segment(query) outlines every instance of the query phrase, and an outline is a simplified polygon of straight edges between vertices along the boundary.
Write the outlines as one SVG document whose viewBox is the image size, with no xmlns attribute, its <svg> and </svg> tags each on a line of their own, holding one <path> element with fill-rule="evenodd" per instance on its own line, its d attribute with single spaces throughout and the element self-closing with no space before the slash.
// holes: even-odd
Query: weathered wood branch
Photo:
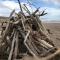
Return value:
<svg viewBox="0 0 60 60">
<path fill-rule="evenodd" d="M 34 15 L 39 11 L 40 7 L 38 8 L 37 8 L 35 12 L 32 13 L 32 15 Z"/>
<path fill-rule="evenodd" d="M 18 40 L 19 33 L 17 31 L 16 36 L 15 41 L 16 39 L 15 47 L 13 59 L 15 60 L 17 57 L 19 49 L 18 48 L 18 42 L 19 38 Z"/>
<path fill-rule="evenodd" d="M 11 49 L 8 59 L 9 60 L 11 60 L 13 55 L 14 46 L 16 39 L 15 40 L 16 35 L 16 31 L 15 33 L 12 41 Z"/>
</svg>

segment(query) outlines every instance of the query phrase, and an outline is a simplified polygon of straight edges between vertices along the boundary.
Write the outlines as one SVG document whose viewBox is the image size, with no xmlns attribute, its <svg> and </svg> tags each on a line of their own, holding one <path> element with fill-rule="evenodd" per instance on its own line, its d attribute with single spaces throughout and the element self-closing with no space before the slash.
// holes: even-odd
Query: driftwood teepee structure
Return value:
<svg viewBox="0 0 60 60">
<path fill-rule="evenodd" d="M 6 59 L 11 60 L 13 60 L 18 59 L 25 55 L 30 55 L 40 57 L 48 56 L 47 55 L 55 52 L 56 50 L 56 48 L 53 43 L 50 39 L 48 35 L 45 34 L 45 28 L 41 22 L 39 17 L 44 15 L 48 13 L 45 13 L 44 11 L 40 14 L 37 15 L 36 13 L 40 10 L 38 8 L 34 13 L 33 11 L 32 15 L 28 9 L 24 3 L 24 5 L 25 11 L 30 15 L 27 16 L 23 13 L 22 8 L 21 11 L 17 14 L 16 12 L 17 17 L 12 17 L 12 16 L 15 11 L 13 9 L 13 11 L 10 16 L 9 19 L 9 20 L 6 27 L 5 26 L 5 30 L 3 30 L 2 35 L 2 39 L 1 37 L 2 41 L 3 43 L 4 41 L 4 45 L 2 45 L 2 49 L 4 46 L 5 51 L 4 49 L 4 54 L 6 54 L 8 58 Z M 4 28 L 3 26 L 2 29 Z M 20 7 L 21 8 L 21 4 Z"/>
</svg>

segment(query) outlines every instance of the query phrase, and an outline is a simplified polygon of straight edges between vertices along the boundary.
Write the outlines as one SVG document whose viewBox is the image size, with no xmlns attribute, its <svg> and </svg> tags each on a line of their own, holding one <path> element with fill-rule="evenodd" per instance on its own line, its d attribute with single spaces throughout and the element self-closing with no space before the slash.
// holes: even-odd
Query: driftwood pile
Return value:
<svg viewBox="0 0 60 60">
<path fill-rule="evenodd" d="M 9 60 L 12 60 L 19 59 L 25 55 L 30 55 L 40 57 L 44 57 L 48 55 L 49 54 L 51 54 L 55 52 L 56 50 L 56 48 L 53 43 L 50 39 L 49 36 L 46 35 L 44 31 L 45 31 L 45 29 L 41 22 L 39 17 L 45 15 L 46 13 L 44 11 L 40 14 L 36 14 L 39 10 L 38 8 L 34 13 L 33 11 L 32 15 L 28 9 L 24 3 L 24 5 L 26 12 L 30 15 L 26 16 L 23 12 L 19 12 L 17 15 L 16 13 L 17 17 L 12 17 L 12 16 L 14 12 L 14 10 L 11 14 L 9 20 L 6 27 L 3 27 L 2 25 L 2 30 L 3 28 L 2 33 L 2 38 L 1 38 L 3 43 L 1 47 L 0 48 L 2 49 L 0 53 L 1 53 L 2 57 L 5 53 L 5 57 Z"/>
</svg>

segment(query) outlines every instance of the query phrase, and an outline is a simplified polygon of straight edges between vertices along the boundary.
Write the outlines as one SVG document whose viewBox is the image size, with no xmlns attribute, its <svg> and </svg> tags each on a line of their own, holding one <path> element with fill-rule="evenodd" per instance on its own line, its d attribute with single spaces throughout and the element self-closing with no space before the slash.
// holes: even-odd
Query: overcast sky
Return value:
<svg viewBox="0 0 60 60">
<path fill-rule="evenodd" d="M 23 5 L 24 3 L 28 5 L 26 6 L 30 9 L 29 10 L 34 11 L 32 10 L 36 10 L 34 9 L 40 7 L 40 10 L 42 10 L 46 9 L 46 11 L 48 14 L 43 17 L 42 18 L 46 20 L 60 20 L 60 0 L 28 0 L 34 5 L 30 8 L 30 6 L 26 3 L 28 3 L 27 0 L 20 0 Z M 0 16 L 9 16 L 10 12 L 14 9 L 18 12 L 19 10 L 19 6 L 17 0 L 0 0 Z M 31 8 L 32 8 L 33 9 L 31 9 Z"/>
</svg>

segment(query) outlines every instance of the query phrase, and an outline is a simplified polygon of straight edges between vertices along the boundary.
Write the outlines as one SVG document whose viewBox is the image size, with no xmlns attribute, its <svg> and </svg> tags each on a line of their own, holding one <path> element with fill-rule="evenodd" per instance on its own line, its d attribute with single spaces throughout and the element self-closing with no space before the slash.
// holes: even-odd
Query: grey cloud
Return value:
<svg viewBox="0 0 60 60">
<path fill-rule="evenodd" d="M 42 1 L 50 3 L 51 2 L 58 5 L 60 4 L 60 0 L 44 0 Z"/>
</svg>

